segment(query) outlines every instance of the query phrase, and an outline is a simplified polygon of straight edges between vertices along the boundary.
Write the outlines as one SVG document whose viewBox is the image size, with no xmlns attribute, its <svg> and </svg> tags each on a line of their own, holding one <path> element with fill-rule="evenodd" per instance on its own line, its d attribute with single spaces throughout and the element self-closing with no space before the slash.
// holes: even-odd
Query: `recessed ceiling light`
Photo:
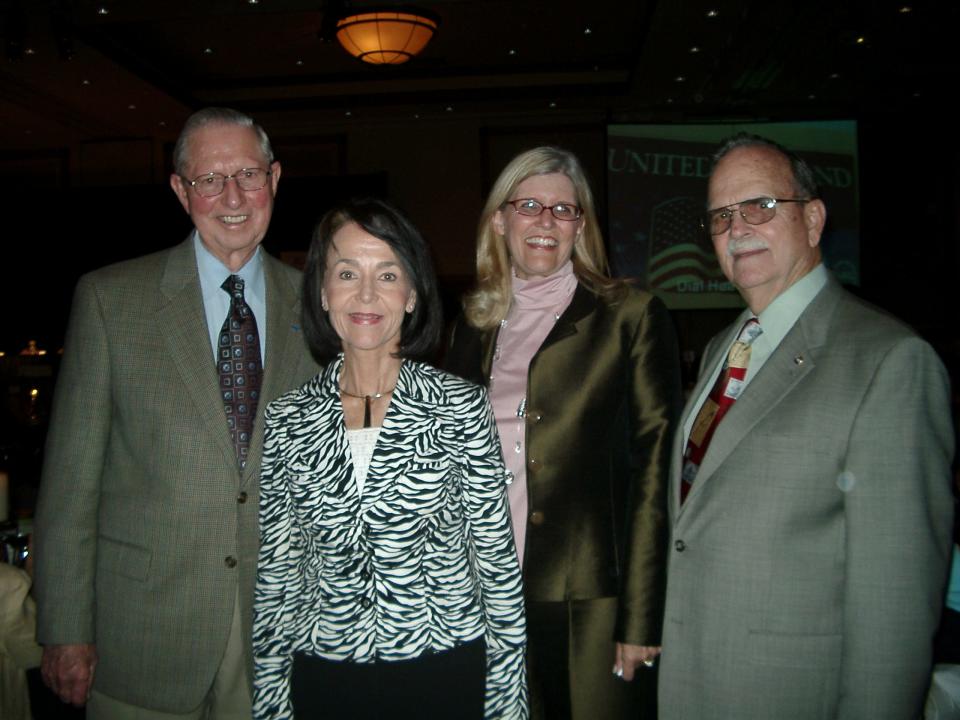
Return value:
<svg viewBox="0 0 960 720">
<path fill-rule="evenodd" d="M 709 9 L 706 13 L 706 17 L 709 18 L 715 18 L 719 16 L 719 11 L 715 9 Z"/>
<path fill-rule="evenodd" d="M 674 101 L 673 98 L 667 98 L 666 103 L 669 104 L 673 104 Z"/>
<path fill-rule="evenodd" d="M 259 4 L 259 0 L 247 0 L 248 4 L 252 5 L 256 5 Z"/>
<path fill-rule="evenodd" d="M 299 59 L 295 61 L 297 66 L 302 66 L 304 65 L 304 61 L 302 59 Z"/>
<path fill-rule="evenodd" d="M 840 76 L 840 74 L 835 72 L 833 74 L 832 72 L 829 76 L 830 79 L 838 79 Z"/>
<path fill-rule="evenodd" d="M 584 35 L 590 35 L 592 34 L 592 30 L 590 27 L 586 27 L 584 30 Z"/>
<path fill-rule="evenodd" d="M 157 124 L 161 127 L 166 127 L 167 125 L 166 121 L 164 120 L 160 120 Z"/>
<path fill-rule="evenodd" d="M 912 12 L 912 7 L 907 5 L 904 5 L 899 8 L 898 12 L 902 14 L 908 14 Z"/>
<path fill-rule="evenodd" d="M 688 49 L 690 53 L 695 54 L 700 52 L 700 50 L 699 46 L 692 46 Z"/>
<path fill-rule="evenodd" d="M 89 86 L 91 83 L 92 82 L 88 79 L 83 79 L 81 82 L 81 84 L 85 86 Z"/>
<path fill-rule="evenodd" d="M 352 117 L 352 111 L 349 111 L 349 110 L 344 113 L 345 117 Z"/>
<path fill-rule="evenodd" d="M 27 55 L 34 55 L 37 53 L 36 52 L 32 47 L 28 47 L 24 49 L 24 53 Z"/>
<path fill-rule="evenodd" d="M 420 119 L 420 115 L 418 114 L 414 114 L 413 117 L 414 119 L 418 120 Z"/>
<path fill-rule="evenodd" d="M 101 6 L 97 8 L 96 13 L 101 16 L 104 16 L 109 15 L 110 11 L 109 10 L 106 6 Z"/>
<path fill-rule="evenodd" d="M 453 112 L 453 108 L 452 106 L 448 106 L 445 108 L 446 112 Z"/>
<path fill-rule="evenodd" d="M 508 51 L 508 55 L 513 56 L 515 56 L 517 53 L 518 52 L 514 49 L 509 49 Z"/>
<path fill-rule="evenodd" d="M 555 108 L 557 107 L 557 103 L 555 101 L 551 101 L 549 104 L 550 109 L 551 108 Z"/>
<path fill-rule="evenodd" d="M 130 110 L 134 110 L 138 107 L 134 104 L 128 104 L 127 109 Z"/>
<path fill-rule="evenodd" d="M 214 49 L 211 47 L 208 47 L 204 48 L 203 53 L 206 55 L 210 55 L 214 54 Z"/>
<path fill-rule="evenodd" d="M 685 76 L 679 75 L 674 78 L 675 82 L 680 83 L 685 82 L 686 79 Z"/>
<path fill-rule="evenodd" d="M 865 43 L 866 39 L 864 36 L 859 36 L 855 39 L 856 44 L 861 45 Z"/>
<path fill-rule="evenodd" d="M 811 94 L 808 95 L 808 99 L 810 100 L 814 100 L 816 99 L 816 95 L 811 93 Z"/>
</svg>

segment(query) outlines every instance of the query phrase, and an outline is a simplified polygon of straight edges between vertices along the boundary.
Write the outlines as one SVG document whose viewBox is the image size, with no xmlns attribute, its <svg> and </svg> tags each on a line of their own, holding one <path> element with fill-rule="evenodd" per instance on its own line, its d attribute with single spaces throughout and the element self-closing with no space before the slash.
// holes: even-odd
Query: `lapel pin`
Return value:
<svg viewBox="0 0 960 720">
<path fill-rule="evenodd" d="M 794 359 L 794 363 L 798 366 L 802 366 L 804 362 L 804 357 L 801 355 L 797 355 Z"/>
</svg>

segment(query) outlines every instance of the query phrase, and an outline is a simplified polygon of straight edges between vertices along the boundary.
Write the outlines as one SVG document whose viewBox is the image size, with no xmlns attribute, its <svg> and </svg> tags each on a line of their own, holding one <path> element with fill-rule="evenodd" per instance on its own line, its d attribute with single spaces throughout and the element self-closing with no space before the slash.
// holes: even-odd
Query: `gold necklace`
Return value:
<svg viewBox="0 0 960 720">
<path fill-rule="evenodd" d="M 339 388 L 340 392 L 350 397 L 364 400 L 364 415 L 363 428 L 371 428 L 371 406 L 373 400 L 377 400 L 393 392 L 396 386 L 388 390 L 381 391 L 371 395 L 355 394 L 348 391 L 341 386 Z"/>
</svg>

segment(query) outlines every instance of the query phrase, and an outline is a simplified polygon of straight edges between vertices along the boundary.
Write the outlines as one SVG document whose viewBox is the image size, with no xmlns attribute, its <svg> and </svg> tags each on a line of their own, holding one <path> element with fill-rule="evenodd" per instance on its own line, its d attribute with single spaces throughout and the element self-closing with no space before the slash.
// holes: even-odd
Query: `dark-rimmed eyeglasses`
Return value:
<svg viewBox="0 0 960 720">
<path fill-rule="evenodd" d="M 767 197 L 759 197 L 742 201 L 729 206 L 708 210 L 701 220 L 701 226 L 713 236 L 724 234 L 731 226 L 735 212 L 739 212 L 744 221 L 752 225 L 758 225 L 766 223 L 773 219 L 776 213 L 777 203 L 807 203 L 817 198 L 801 199 L 787 199 Z"/>
<path fill-rule="evenodd" d="M 243 168 L 230 175 L 212 172 L 199 176 L 192 180 L 183 178 L 184 182 L 192 187 L 201 197 L 213 197 L 222 193 L 227 180 L 233 179 L 241 190 L 248 191 L 255 191 L 263 188 L 272 172 L 261 168 Z"/>
<path fill-rule="evenodd" d="M 559 203 L 552 206 L 546 206 L 542 203 L 532 198 L 523 198 L 525 199 L 507 200 L 504 205 L 511 205 L 517 213 L 525 216 L 534 217 L 541 215 L 545 210 L 549 210 L 556 219 L 567 221 L 573 221 L 579 219 L 582 214 L 581 208 L 576 205 L 568 203 Z"/>
</svg>

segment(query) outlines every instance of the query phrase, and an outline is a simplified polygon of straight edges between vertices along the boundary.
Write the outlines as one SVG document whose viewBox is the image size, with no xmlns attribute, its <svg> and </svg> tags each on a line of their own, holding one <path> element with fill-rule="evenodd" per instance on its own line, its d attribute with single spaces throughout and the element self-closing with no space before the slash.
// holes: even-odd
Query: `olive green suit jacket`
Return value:
<svg viewBox="0 0 960 720">
<path fill-rule="evenodd" d="M 98 270 L 81 278 L 77 285 L 54 402 L 36 520 L 38 639 L 43 644 L 95 643 L 99 656 L 94 688 L 127 703 L 180 714 L 196 707 L 207 693 L 226 647 L 235 601 L 239 593 L 247 651 L 258 545 L 257 503 L 262 439 L 262 413 L 268 402 L 312 376 L 317 369 L 306 348 L 300 328 L 299 273 L 265 254 L 266 316 L 264 377 L 249 460 L 240 472 L 225 418 L 205 315 L 192 238 L 168 250 Z"/>
<path fill-rule="evenodd" d="M 671 319 L 662 304 L 649 293 L 630 289 L 617 301 L 605 300 L 578 284 L 573 299 L 529 363 L 526 416 L 527 480 L 529 512 L 523 573 L 526 599 L 543 602 L 617 597 L 616 640 L 643 645 L 659 645 L 665 584 L 665 544 L 667 540 L 667 479 L 670 445 L 680 402 L 676 341 Z M 488 383 L 497 330 L 478 331 L 459 321 L 446 360 L 447 368 L 469 380 Z"/>
</svg>

